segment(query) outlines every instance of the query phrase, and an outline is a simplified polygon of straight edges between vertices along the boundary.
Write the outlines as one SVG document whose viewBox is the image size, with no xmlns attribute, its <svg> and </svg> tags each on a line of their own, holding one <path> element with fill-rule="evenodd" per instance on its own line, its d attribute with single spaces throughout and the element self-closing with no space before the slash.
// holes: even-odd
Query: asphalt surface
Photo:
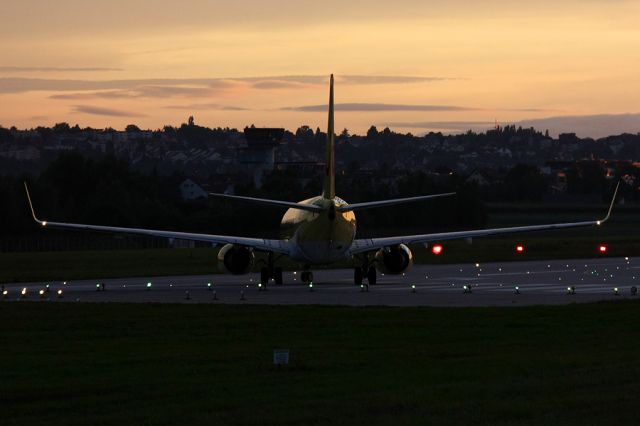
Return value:
<svg viewBox="0 0 640 426">
<path fill-rule="evenodd" d="M 640 285 L 640 258 L 603 258 L 576 260 L 444 265 L 415 265 L 404 275 L 379 275 L 377 285 L 357 287 L 353 283 L 353 271 L 345 269 L 314 271 L 314 283 L 312 288 L 299 282 L 299 273 L 285 272 L 283 286 L 269 285 L 266 289 L 258 287 L 259 273 L 240 276 L 222 275 L 103 279 L 84 280 L 64 283 L 60 282 L 17 283 L 5 285 L 6 295 L 0 296 L 2 302 L 19 301 L 159 303 L 179 303 L 305 305 L 317 304 L 362 306 L 371 305 L 406 306 L 495 306 L 550 305 L 591 302 L 603 300 L 617 300 L 640 297 L 632 295 L 632 287 Z M 569 287 L 575 287 L 575 293 L 569 294 Z"/>
</svg>

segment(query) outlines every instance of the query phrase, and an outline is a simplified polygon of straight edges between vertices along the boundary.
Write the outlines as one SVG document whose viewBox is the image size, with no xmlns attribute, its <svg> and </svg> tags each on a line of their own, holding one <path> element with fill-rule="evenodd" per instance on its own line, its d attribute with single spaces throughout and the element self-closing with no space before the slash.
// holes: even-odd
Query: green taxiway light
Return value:
<svg viewBox="0 0 640 426">
<path fill-rule="evenodd" d="M 148 290 L 149 289 L 152 287 L 152 283 L 150 282 L 148 282 L 146 286 Z"/>
</svg>

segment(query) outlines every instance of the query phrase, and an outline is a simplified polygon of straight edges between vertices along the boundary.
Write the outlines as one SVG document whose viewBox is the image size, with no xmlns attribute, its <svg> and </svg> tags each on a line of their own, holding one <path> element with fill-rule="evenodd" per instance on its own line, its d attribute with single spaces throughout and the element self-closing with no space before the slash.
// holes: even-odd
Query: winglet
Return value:
<svg viewBox="0 0 640 426">
<path fill-rule="evenodd" d="M 599 226 L 600 225 L 607 221 L 610 217 L 612 210 L 616 200 L 618 190 L 620 185 L 620 181 L 619 180 L 617 184 L 615 189 L 606 217 L 596 222 Z"/>
<path fill-rule="evenodd" d="M 45 221 L 39 220 L 36 216 L 35 212 L 30 195 L 28 187 L 26 182 L 24 182 L 25 191 L 26 191 L 27 198 L 31 211 L 34 220 L 38 223 L 43 226 L 46 226 L 47 222 Z"/>
</svg>

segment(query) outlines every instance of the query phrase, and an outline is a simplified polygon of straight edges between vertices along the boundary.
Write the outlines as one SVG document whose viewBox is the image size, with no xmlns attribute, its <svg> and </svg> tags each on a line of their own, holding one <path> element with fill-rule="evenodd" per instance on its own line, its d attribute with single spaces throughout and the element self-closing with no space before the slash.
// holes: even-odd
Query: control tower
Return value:
<svg viewBox="0 0 640 426">
<path fill-rule="evenodd" d="M 262 181 L 262 177 L 265 172 L 273 171 L 275 167 L 275 149 L 280 143 L 284 135 L 284 128 L 262 128 L 248 127 L 243 130 L 247 144 L 246 147 L 241 148 L 239 154 L 239 163 L 245 167 L 248 173 L 252 174 L 256 187 L 260 189 Z"/>
</svg>

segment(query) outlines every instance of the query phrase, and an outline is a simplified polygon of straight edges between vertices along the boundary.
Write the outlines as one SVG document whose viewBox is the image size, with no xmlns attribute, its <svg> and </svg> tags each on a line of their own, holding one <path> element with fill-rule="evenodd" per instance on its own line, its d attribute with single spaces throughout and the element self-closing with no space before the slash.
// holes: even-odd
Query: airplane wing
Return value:
<svg viewBox="0 0 640 426">
<path fill-rule="evenodd" d="M 38 219 L 35 212 L 27 185 L 24 184 L 33 219 L 43 227 L 52 228 L 82 230 L 120 234 L 143 235 L 165 238 L 207 242 L 214 244 L 235 244 L 245 246 L 264 251 L 271 251 L 289 255 L 289 240 L 250 238 L 218 235 L 191 233 L 135 228 L 114 227 L 94 225 L 56 222 L 48 221 Z"/>
<path fill-rule="evenodd" d="M 381 248 L 402 244 L 410 244 L 434 242 L 438 242 L 448 240 L 463 239 L 486 236 L 511 234 L 529 232 L 559 229 L 592 226 L 599 226 L 606 222 L 609 218 L 615 201 L 619 185 L 618 183 L 606 216 L 602 219 L 598 220 L 538 225 L 498 228 L 437 233 L 416 235 L 363 239 L 358 239 L 354 240 L 348 253 L 352 255 L 377 250 Z"/>
<path fill-rule="evenodd" d="M 456 194 L 454 191 L 449 193 L 445 193 L 412 197 L 405 198 L 391 199 L 378 201 L 358 203 L 340 205 L 335 209 L 340 212 L 347 211 L 352 211 L 378 207 L 394 205 L 415 202 L 430 199 L 442 197 L 451 196 Z"/>
<path fill-rule="evenodd" d="M 315 212 L 320 212 L 324 210 L 320 207 L 312 204 L 299 204 L 299 203 L 283 201 L 267 199 L 250 197 L 244 196 L 238 196 L 225 194 L 215 193 L 209 193 L 210 197 L 211 196 L 254 203 L 261 204 L 284 207 L 303 210 Z"/>
</svg>

